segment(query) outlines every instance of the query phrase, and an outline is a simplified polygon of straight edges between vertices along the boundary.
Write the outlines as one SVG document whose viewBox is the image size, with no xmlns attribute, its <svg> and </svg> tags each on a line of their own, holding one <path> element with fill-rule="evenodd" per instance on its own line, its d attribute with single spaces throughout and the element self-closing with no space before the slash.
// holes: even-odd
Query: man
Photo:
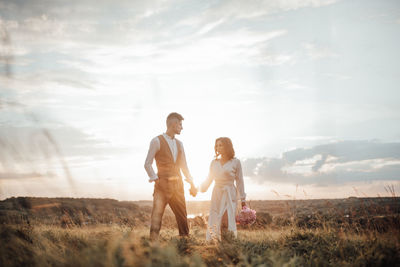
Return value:
<svg viewBox="0 0 400 267">
<path fill-rule="evenodd" d="M 182 129 L 182 121 L 185 119 L 179 114 L 174 112 L 168 115 L 166 122 L 167 128 L 166 132 L 152 139 L 144 166 L 149 177 L 149 182 L 155 182 L 153 197 L 153 206 L 151 218 L 150 237 L 153 240 L 157 240 L 160 232 L 162 218 L 166 205 L 169 204 L 172 210 L 175 215 L 178 226 L 180 236 L 188 236 L 189 233 L 183 182 L 182 183 L 181 169 L 186 178 L 185 181 L 191 184 L 190 192 L 192 196 L 196 196 L 197 190 L 193 183 L 193 179 L 188 169 L 182 142 L 176 139 L 175 136 L 180 134 Z M 157 170 L 157 174 L 153 171 L 152 164 L 154 159 L 156 160 Z"/>
</svg>

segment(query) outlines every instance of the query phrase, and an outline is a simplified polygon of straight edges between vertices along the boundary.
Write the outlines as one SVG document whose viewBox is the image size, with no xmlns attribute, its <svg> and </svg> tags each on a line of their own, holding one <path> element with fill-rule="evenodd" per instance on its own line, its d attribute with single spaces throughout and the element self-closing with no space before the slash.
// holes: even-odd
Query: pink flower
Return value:
<svg viewBox="0 0 400 267">
<path fill-rule="evenodd" d="M 250 207 L 244 206 L 241 211 L 236 217 L 236 222 L 242 225 L 250 225 L 254 223 L 256 219 L 256 211 L 249 208 Z"/>
</svg>

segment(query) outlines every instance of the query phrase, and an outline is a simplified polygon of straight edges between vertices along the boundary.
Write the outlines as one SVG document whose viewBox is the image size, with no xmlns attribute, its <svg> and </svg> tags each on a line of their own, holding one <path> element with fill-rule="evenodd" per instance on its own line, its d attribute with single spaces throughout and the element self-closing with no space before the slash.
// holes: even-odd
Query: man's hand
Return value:
<svg viewBox="0 0 400 267">
<path fill-rule="evenodd" d="M 198 190 L 192 183 L 190 190 L 189 191 L 191 196 L 196 197 Z"/>
<path fill-rule="evenodd" d="M 158 178 L 156 179 L 151 179 L 147 180 L 150 182 L 148 183 L 156 182 L 160 179 Z"/>
</svg>

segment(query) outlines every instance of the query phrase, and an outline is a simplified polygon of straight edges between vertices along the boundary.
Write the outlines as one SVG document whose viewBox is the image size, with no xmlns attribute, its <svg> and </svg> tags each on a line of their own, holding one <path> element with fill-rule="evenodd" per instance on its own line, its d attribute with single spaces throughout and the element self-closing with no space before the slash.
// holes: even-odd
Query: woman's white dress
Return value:
<svg viewBox="0 0 400 267">
<path fill-rule="evenodd" d="M 237 231 L 235 218 L 237 203 L 237 191 L 240 195 L 240 200 L 245 201 L 246 195 L 244 189 L 243 175 L 240 160 L 236 158 L 234 158 L 222 165 L 219 159 L 216 159 L 211 162 L 209 174 L 207 178 L 200 187 L 200 192 L 206 192 L 213 181 L 215 182 L 214 188 L 212 193 L 210 211 L 206 236 L 206 240 L 218 239 L 220 240 L 221 235 L 220 228 L 223 214 L 227 211 L 228 219 L 228 230 L 233 232 L 234 235 L 237 236 Z"/>
</svg>

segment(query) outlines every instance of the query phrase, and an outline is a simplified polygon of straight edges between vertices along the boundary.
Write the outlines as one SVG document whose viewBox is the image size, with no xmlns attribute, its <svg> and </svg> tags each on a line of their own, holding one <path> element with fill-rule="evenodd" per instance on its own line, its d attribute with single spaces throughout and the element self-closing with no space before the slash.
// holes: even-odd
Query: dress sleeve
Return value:
<svg viewBox="0 0 400 267">
<path fill-rule="evenodd" d="M 240 160 L 237 159 L 236 170 L 236 177 L 235 175 L 236 185 L 237 187 L 240 195 L 241 201 L 245 201 L 246 197 L 244 185 L 243 174 Z"/>
<path fill-rule="evenodd" d="M 202 192 L 206 192 L 214 179 L 215 179 L 214 170 L 214 166 L 213 166 L 214 161 L 212 161 L 210 165 L 209 175 L 208 176 L 206 180 L 200 185 L 200 191 Z"/>
</svg>

